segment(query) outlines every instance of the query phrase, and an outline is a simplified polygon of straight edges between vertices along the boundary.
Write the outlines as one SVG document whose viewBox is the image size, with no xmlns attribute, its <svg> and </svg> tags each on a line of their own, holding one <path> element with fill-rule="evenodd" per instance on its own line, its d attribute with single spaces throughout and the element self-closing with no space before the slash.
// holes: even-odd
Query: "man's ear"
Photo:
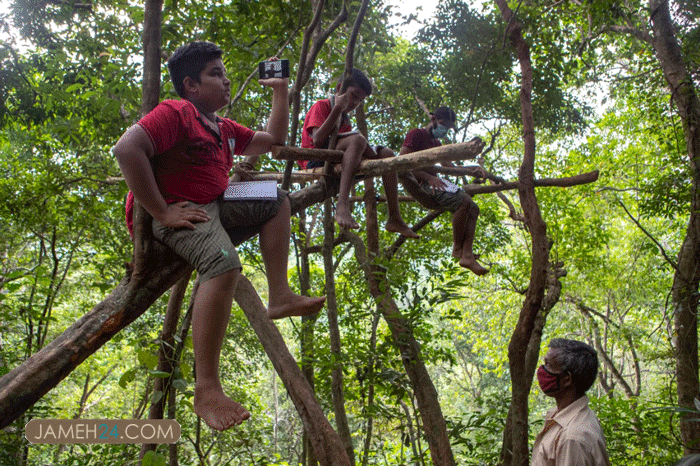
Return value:
<svg viewBox="0 0 700 466">
<path fill-rule="evenodd" d="M 564 374 L 560 376 L 560 387 L 565 388 L 563 387 L 568 387 L 573 385 L 572 377 L 571 372 L 567 371 L 566 370 Z"/>
</svg>

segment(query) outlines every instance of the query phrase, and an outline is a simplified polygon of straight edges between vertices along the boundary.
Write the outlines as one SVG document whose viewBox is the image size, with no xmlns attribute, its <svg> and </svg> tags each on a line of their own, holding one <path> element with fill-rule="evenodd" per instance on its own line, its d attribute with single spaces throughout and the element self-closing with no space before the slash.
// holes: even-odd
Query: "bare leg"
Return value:
<svg viewBox="0 0 700 466">
<path fill-rule="evenodd" d="M 241 269 L 235 269 L 201 283 L 194 302 L 192 330 L 196 371 L 194 410 L 211 428 L 222 431 L 241 423 L 250 417 L 250 413 L 239 404 L 226 396 L 223 392 L 219 377 L 219 359 L 230 315 L 236 282 Z"/>
<path fill-rule="evenodd" d="M 454 258 L 461 259 L 463 252 L 463 244 L 466 240 L 467 218 L 470 208 L 471 200 L 466 199 L 454 213 L 453 212 L 452 219 L 453 246 L 452 255 Z"/>
<path fill-rule="evenodd" d="M 484 275 L 489 271 L 479 264 L 473 254 L 473 243 L 478 217 L 480 211 L 477 205 L 468 197 L 460 207 L 453 215 L 453 256 L 460 258 L 459 265 L 470 270 L 477 275 Z"/>
<path fill-rule="evenodd" d="M 398 200 L 398 177 L 396 171 L 382 175 L 382 179 L 387 200 L 388 214 L 388 219 L 385 228 L 387 231 L 399 233 L 409 238 L 420 238 L 404 221 L 401 215 Z M 383 148 L 378 155 L 379 158 L 389 158 L 394 156 L 393 152 L 387 148 Z"/>
<path fill-rule="evenodd" d="M 339 140 L 336 149 L 344 151 L 341 164 L 341 177 L 335 217 L 336 222 L 343 228 L 358 229 L 359 227 L 356 221 L 352 218 L 350 206 L 349 197 L 352 182 L 363 155 L 367 146 L 367 142 L 362 135 L 357 134 L 343 138 Z"/>
<path fill-rule="evenodd" d="M 290 223 L 291 207 L 286 197 L 276 216 L 264 225 L 260 233 L 260 245 L 267 275 L 269 292 L 268 317 L 272 319 L 277 319 L 285 317 L 311 315 L 320 311 L 325 302 L 325 297 L 310 297 L 298 295 L 292 292 L 288 284 L 287 270 L 289 251 Z"/>
</svg>

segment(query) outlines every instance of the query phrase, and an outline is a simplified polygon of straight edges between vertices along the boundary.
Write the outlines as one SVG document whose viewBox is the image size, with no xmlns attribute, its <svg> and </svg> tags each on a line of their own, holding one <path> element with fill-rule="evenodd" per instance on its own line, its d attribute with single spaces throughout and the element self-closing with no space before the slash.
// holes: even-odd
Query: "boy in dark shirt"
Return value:
<svg viewBox="0 0 700 466">
<path fill-rule="evenodd" d="M 452 220 L 453 228 L 453 248 L 452 255 L 459 260 L 459 265 L 468 269 L 478 275 L 484 275 L 489 271 L 478 263 L 472 251 L 474 237 L 478 216 L 480 212 L 477 205 L 468 194 L 461 189 L 451 192 L 445 190 L 448 183 L 436 176 L 436 172 L 430 168 L 412 171 L 423 192 L 431 196 L 436 203 L 453 214 Z M 429 125 L 423 128 L 414 129 L 408 132 L 400 151 L 401 155 L 441 146 L 439 139 L 445 137 L 449 129 L 455 127 L 456 114 L 448 107 L 439 107 L 431 116 L 431 121 Z M 475 166 L 476 175 L 483 178 L 485 174 L 481 167 Z M 445 162 L 443 166 L 455 166 L 450 162 Z"/>
<path fill-rule="evenodd" d="M 272 108 L 266 131 L 253 131 L 232 120 L 218 117 L 215 113 L 230 101 L 230 85 L 222 59 L 222 51 L 216 45 L 206 42 L 195 42 L 179 48 L 168 61 L 169 72 L 176 90 L 182 100 L 166 100 L 124 133 L 113 149 L 131 192 L 127 207 L 127 223 L 131 223 L 131 207 L 134 196 L 152 216 L 154 236 L 170 247 L 198 270 L 201 284 L 195 299 L 192 328 L 196 371 L 194 410 L 212 429 L 225 430 L 248 419 L 251 414 L 224 394 L 218 374 L 220 354 L 231 310 L 236 282 L 242 267 L 232 239 L 237 237 L 241 228 L 259 230 L 262 255 L 268 277 L 269 295 L 268 316 L 272 319 L 313 314 L 323 307 L 325 299 L 301 296 L 292 292 L 287 281 L 287 267 L 290 231 L 290 204 L 285 192 L 279 190 L 275 201 L 223 201 L 222 196 L 227 187 L 234 155 L 257 156 L 269 151 L 272 144 L 284 144 L 287 136 L 289 114 L 288 101 L 288 80 L 279 78 L 260 80 L 261 84 L 273 88 Z"/>
</svg>

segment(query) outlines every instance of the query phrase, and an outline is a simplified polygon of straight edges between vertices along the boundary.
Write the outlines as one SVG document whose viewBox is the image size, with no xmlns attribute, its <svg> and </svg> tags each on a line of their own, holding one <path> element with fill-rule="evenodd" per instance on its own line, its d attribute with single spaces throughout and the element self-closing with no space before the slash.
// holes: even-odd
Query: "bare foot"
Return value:
<svg viewBox="0 0 700 466">
<path fill-rule="evenodd" d="M 195 414 L 202 418 L 207 425 L 213 429 L 223 431 L 241 423 L 250 417 L 250 413 L 239 403 L 232 400 L 228 397 L 219 389 L 214 388 L 210 389 L 195 387 L 194 408 Z"/>
<path fill-rule="evenodd" d="M 338 207 L 335 215 L 335 219 L 339 226 L 343 228 L 354 229 L 359 229 L 359 223 L 355 222 L 350 213 L 348 209 L 340 207 Z"/>
<path fill-rule="evenodd" d="M 277 319 L 294 316 L 303 316 L 316 314 L 324 307 L 326 297 L 310 297 L 293 294 L 286 296 L 278 296 L 270 300 L 267 314 L 270 319 Z"/>
<path fill-rule="evenodd" d="M 418 239 L 419 237 L 406 223 L 401 220 L 388 220 L 385 226 L 385 231 L 400 233 L 400 234 L 409 238 Z"/>
<path fill-rule="evenodd" d="M 462 258 L 463 252 L 461 248 L 458 249 L 453 246 L 452 255 L 453 258 L 460 259 Z"/>
<path fill-rule="evenodd" d="M 468 269 L 477 275 L 481 276 L 486 274 L 489 270 L 483 267 L 478 263 L 473 254 L 464 254 L 459 263 L 460 266 Z"/>
</svg>

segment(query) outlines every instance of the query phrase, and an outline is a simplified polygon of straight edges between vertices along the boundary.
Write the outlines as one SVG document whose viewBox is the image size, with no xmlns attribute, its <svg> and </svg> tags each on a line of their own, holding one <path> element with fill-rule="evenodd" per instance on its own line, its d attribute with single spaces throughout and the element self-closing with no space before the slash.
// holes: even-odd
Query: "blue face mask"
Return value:
<svg viewBox="0 0 700 466">
<path fill-rule="evenodd" d="M 437 127 L 435 127 L 431 128 L 431 132 L 433 137 L 436 139 L 440 139 L 446 137 L 448 130 L 448 128 L 442 124 L 438 124 Z"/>
</svg>

